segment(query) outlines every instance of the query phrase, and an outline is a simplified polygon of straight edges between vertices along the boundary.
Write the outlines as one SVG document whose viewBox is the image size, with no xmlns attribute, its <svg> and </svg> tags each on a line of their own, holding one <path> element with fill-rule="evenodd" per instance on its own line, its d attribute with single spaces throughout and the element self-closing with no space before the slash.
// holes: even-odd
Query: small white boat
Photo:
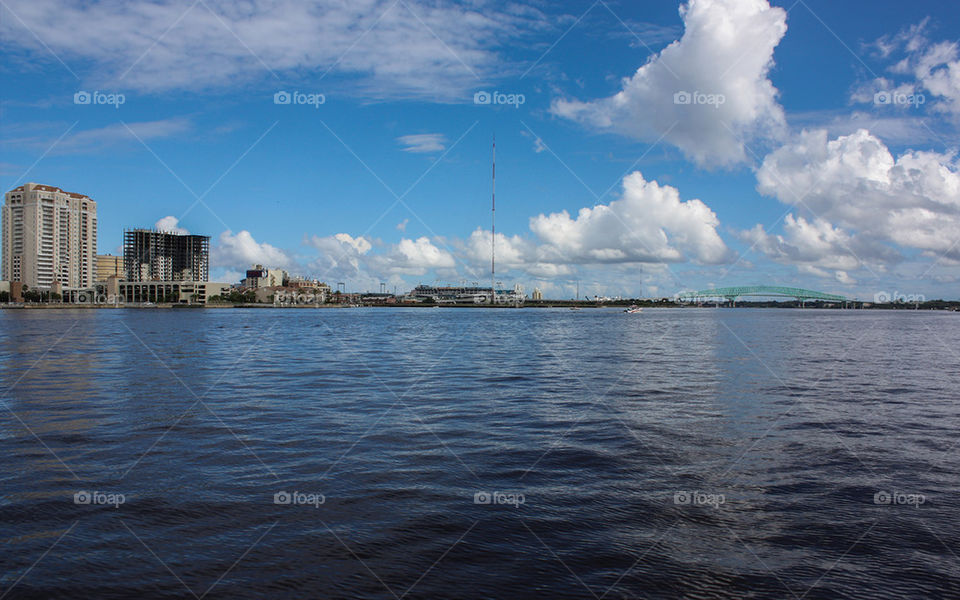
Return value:
<svg viewBox="0 0 960 600">
<path fill-rule="evenodd" d="M 641 313 L 643 309 L 639 306 L 633 305 L 623 311 L 628 314 L 632 314 Z"/>
</svg>

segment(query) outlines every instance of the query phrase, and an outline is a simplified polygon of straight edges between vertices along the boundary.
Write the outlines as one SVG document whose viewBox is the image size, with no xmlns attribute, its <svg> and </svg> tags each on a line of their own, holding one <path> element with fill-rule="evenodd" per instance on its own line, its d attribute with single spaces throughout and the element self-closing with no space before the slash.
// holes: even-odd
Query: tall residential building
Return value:
<svg viewBox="0 0 960 600">
<path fill-rule="evenodd" d="M 6 193 L 2 214 L 2 279 L 21 282 L 31 288 L 49 288 L 56 281 L 64 287 L 88 287 L 94 284 L 97 239 L 97 203 L 85 195 L 65 191 L 57 187 L 27 183 Z"/>
<path fill-rule="evenodd" d="M 124 230 L 124 271 L 126 280 L 134 282 L 159 281 L 188 281 L 207 282 L 209 274 L 209 236 L 170 233 L 147 229 Z"/>
<path fill-rule="evenodd" d="M 96 255 L 96 282 L 107 282 L 112 275 L 122 279 L 125 275 L 125 272 L 122 257 L 114 255 Z"/>
</svg>

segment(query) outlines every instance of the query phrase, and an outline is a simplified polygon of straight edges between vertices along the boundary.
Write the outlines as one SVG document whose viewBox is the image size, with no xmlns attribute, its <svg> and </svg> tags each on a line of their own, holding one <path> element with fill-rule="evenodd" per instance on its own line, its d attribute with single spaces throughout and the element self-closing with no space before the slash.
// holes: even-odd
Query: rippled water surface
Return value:
<svg viewBox="0 0 960 600">
<path fill-rule="evenodd" d="M 0 454 L 4 462 L 0 482 L 0 596 L 53 598 L 192 597 L 229 598 L 960 598 L 960 315 L 940 312 L 666 309 L 629 316 L 615 310 L 370 309 L 331 310 L 0 310 Z"/>
</svg>

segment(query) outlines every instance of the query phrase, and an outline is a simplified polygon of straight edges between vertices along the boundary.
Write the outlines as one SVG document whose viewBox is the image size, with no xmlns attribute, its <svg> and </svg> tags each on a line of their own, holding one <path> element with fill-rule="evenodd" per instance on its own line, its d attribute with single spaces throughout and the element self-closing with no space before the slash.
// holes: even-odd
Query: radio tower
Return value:
<svg viewBox="0 0 960 600">
<path fill-rule="evenodd" d="M 495 287 L 495 156 L 496 152 L 495 147 L 495 133 L 493 137 L 492 156 L 492 205 L 491 216 L 492 220 L 491 239 L 491 306 L 495 305 L 496 292 Z"/>
</svg>

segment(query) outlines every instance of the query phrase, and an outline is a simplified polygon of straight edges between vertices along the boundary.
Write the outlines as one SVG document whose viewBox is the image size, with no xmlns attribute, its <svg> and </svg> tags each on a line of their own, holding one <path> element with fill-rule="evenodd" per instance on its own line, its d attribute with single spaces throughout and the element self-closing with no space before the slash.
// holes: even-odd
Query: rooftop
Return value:
<svg viewBox="0 0 960 600">
<path fill-rule="evenodd" d="M 27 183 L 27 184 L 19 186 L 9 191 L 9 193 L 25 191 L 25 187 L 28 186 L 33 190 L 49 192 L 61 193 L 74 198 L 91 200 L 88 195 L 65 191 L 58 187 L 32 183 Z"/>
<path fill-rule="evenodd" d="M 203 238 L 209 240 L 210 236 L 198 234 L 186 233 L 179 233 L 170 231 L 166 231 L 152 228 L 133 228 L 129 229 L 125 229 L 123 233 L 140 233 L 161 234 L 171 236 L 184 237 Z"/>
</svg>

